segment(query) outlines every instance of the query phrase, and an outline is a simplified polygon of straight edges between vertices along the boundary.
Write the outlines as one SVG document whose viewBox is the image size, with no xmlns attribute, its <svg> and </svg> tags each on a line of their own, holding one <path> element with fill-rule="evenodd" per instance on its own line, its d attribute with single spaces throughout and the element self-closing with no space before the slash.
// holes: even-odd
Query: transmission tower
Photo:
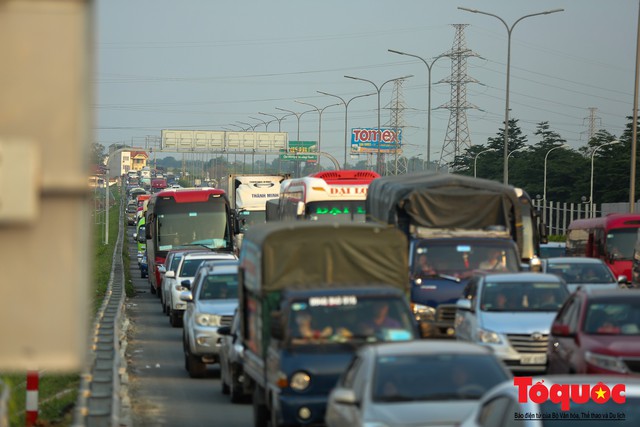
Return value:
<svg viewBox="0 0 640 427">
<path fill-rule="evenodd" d="M 384 107 L 390 110 L 390 120 L 383 126 L 393 128 L 397 135 L 401 134 L 405 126 L 404 117 L 405 103 L 402 88 L 405 79 L 400 79 L 393 82 L 394 83 L 391 102 Z M 401 148 L 398 144 L 394 151 L 394 166 L 391 171 L 385 167 L 385 175 L 395 174 L 395 175 L 407 173 L 407 164 L 406 157 L 400 157 L 401 152 Z"/>
<path fill-rule="evenodd" d="M 463 29 L 469 24 L 452 24 L 456 31 L 452 49 L 443 55 L 451 58 L 451 76 L 437 83 L 451 83 L 451 98 L 449 102 L 438 107 L 450 110 L 450 117 L 442 149 L 440 153 L 440 165 L 453 162 L 458 155 L 464 150 L 472 146 L 467 122 L 466 109 L 478 108 L 466 101 L 466 84 L 479 82 L 467 75 L 467 58 L 479 56 L 467 48 Z"/>
<path fill-rule="evenodd" d="M 597 108 L 593 107 L 589 107 L 589 117 L 584 118 L 583 121 L 588 121 L 588 130 L 586 131 L 587 135 L 587 141 L 591 141 L 592 138 L 595 137 L 597 130 L 596 126 L 601 126 L 601 119 L 596 116 Z M 581 135 L 585 133 L 586 132 L 581 132 Z M 598 123 L 598 125 L 595 124 Z"/>
</svg>

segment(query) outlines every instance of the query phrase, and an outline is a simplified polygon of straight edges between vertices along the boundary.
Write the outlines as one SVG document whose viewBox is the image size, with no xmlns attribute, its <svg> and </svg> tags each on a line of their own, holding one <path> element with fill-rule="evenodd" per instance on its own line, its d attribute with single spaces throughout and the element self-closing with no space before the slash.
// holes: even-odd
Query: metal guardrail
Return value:
<svg viewBox="0 0 640 427">
<path fill-rule="evenodd" d="M 9 386 L 4 383 L 4 382 L 0 380 L 0 427 L 9 427 L 8 420 L 8 410 L 9 390 Z"/>
<path fill-rule="evenodd" d="M 117 427 L 131 425 L 126 408 L 127 396 L 125 359 L 124 352 L 126 346 L 123 310 L 125 295 L 125 284 L 122 251 L 124 236 L 124 202 L 126 198 L 122 196 L 120 208 L 119 230 L 113 256 L 112 269 L 105 298 L 94 323 L 93 342 L 87 360 L 86 368 L 82 375 L 78 398 L 75 410 L 74 427 Z"/>
</svg>

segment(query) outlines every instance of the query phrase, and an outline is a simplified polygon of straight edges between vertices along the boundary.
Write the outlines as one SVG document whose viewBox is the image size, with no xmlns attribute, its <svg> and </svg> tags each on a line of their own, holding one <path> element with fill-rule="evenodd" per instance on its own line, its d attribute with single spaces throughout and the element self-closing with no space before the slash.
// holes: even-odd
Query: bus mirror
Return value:
<svg viewBox="0 0 640 427">
<path fill-rule="evenodd" d="M 297 203 L 296 210 L 296 215 L 299 216 L 304 216 L 305 206 L 304 202 L 300 201 Z"/>
</svg>

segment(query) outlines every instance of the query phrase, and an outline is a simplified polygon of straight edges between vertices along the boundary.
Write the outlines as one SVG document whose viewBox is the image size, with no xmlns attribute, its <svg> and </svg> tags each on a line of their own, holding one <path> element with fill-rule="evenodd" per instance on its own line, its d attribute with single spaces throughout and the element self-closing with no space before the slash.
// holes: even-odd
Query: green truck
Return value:
<svg viewBox="0 0 640 427">
<path fill-rule="evenodd" d="M 403 233 L 391 227 L 359 223 L 342 224 L 301 222 L 273 222 L 252 227 L 246 233 L 240 254 L 239 310 L 244 348 L 243 363 L 245 392 L 253 395 L 254 425 L 262 426 L 304 425 L 314 425 L 323 423 L 328 394 L 350 361 L 356 349 L 363 344 L 385 341 L 411 340 L 418 338 L 418 327 L 409 307 L 407 240 Z"/>
</svg>

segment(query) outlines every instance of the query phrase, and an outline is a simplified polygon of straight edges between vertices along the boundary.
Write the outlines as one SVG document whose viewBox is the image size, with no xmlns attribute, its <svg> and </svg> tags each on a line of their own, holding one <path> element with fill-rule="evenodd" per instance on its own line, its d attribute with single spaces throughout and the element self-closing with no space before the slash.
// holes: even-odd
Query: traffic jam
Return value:
<svg viewBox="0 0 640 427">
<path fill-rule="evenodd" d="M 166 344 L 180 349 L 182 376 L 194 382 L 211 383 L 214 376 L 221 395 L 255 426 L 562 426 L 597 421 L 616 426 L 640 424 L 640 250 L 637 240 L 640 214 L 617 214 L 571 222 L 565 243 L 548 242 L 546 226 L 525 190 L 493 181 L 452 174 L 425 172 L 387 176 L 364 170 L 323 171 L 307 176 L 241 174 L 228 176 L 229 188 L 161 188 L 150 193 L 133 183 L 127 187 L 126 223 L 137 263 L 138 281 L 159 303 L 154 310 L 166 318 L 165 328 L 179 331 L 180 340 Z M 212 424 L 226 425 L 227 410 L 211 412 Z"/>
</svg>

